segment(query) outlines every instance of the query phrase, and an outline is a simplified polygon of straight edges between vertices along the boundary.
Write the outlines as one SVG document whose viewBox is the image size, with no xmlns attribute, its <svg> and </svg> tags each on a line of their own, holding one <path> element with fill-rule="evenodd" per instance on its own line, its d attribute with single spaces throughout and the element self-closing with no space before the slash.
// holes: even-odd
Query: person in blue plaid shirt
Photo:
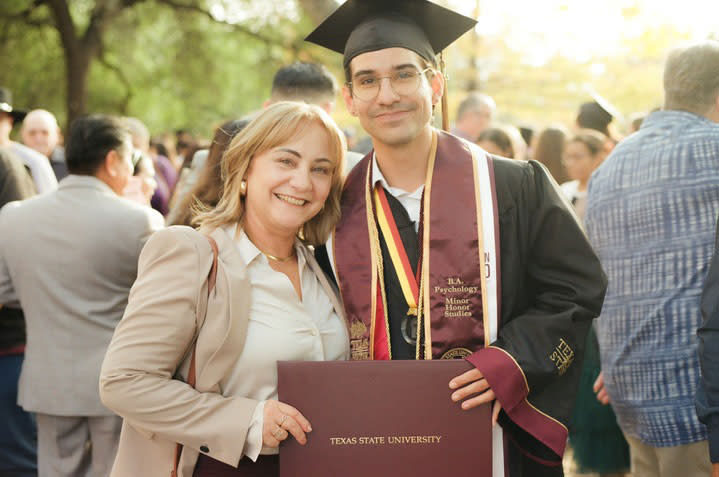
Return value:
<svg viewBox="0 0 719 477">
<path fill-rule="evenodd" d="M 596 323 L 601 355 L 602 374 L 597 382 L 598 398 L 611 401 L 620 425 L 630 445 L 633 477 L 709 476 L 711 468 L 705 426 L 699 422 L 693 405 L 700 374 L 696 330 L 701 325 L 700 298 L 713 250 L 715 225 L 719 204 L 719 42 L 707 41 L 673 50 L 667 58 L 664 75 L 665 102 L 663 110 L 652 113 L 637 132 L 621 142 L 593 175 L 589 185 L 586 218 L 587 233 L 608 276 L 609 283 L 602 313 Z"/>
</svg>

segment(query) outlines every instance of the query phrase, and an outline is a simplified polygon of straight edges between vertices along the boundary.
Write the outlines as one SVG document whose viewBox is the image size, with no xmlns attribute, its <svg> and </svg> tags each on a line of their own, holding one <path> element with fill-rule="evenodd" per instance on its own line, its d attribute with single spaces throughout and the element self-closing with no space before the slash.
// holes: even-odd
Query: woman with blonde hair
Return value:
<svg viewBox="0 0 719 477">
<path fill-rule="evenodd" d="M 141 253 L 137 280 L 131 291 L 128 306 L 111 342 L 101 371 L 100 392 L 104 404 L 125 419 L 112 475 L 134 477 L 167 475 L 175 468 L 178 476 L 278 476 L 278 444 L 289 437 L 305 444 L 312 427 L 300 411 L 277 400 L 277 360 L 346 360 L 349 339 L 340 301 L 307 247 L 324 243 L 338 219 L 345 146 L 343 133 L 322 109 L 312 105 L 283 102 L 267 108 L 233 139 L 222 161 L 223 193 L 217 207 L 200 211 L 195 220 L 200 230 L 182 226 L 170 227 L 153 235 Z"/>
</svg>

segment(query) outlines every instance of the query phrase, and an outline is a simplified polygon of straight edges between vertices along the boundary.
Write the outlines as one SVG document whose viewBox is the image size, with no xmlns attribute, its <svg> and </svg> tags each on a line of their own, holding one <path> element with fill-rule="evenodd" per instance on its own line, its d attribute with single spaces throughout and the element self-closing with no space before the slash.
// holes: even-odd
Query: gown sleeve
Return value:
<svg viewBox="0 0 719 477">
<path fill-rule="evenodd" d="M 512 433 L 523 447 L 533 447 L 537 440 L 559 457 L 563 455 L 567 434 L 566 424 L 570 419 L 580 373 L 585 339 L 593 319 L 599 315 L 607 284 L 606 277 L 573 211 L 556 184 L 539 162 L 531 162 L 509 167 L 504 164 L 495 164 L 495 174 L 498 185 L 498 206 L 504 210 L 504 217 L 500 216 L 502 306 L 503 310 L 497 339 L 489 346 L 471 355 L 468 360 L 483 373 L 503 408 L 500 422 Z M 504 175 L 510 176 L 506 184 L 499 184 Z M 509 174 L 499 174 L 500 170 L 510 169 Z M 551 457 L 544 448 L 538 453 Z"/>
</svg>

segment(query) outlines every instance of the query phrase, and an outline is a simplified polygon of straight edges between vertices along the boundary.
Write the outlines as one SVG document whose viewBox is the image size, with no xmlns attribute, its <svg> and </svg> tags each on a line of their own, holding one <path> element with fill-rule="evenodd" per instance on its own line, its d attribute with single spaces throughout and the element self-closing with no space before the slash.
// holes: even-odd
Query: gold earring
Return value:
<svg viewBox="0 0 719 477">
<path fill-rule="evenodd" d="M 247 189 L 247 182 L 246 180 L 242 180 L 240 186 L 240 196 L 243 197 L 246 195 Z"/>
</svg>

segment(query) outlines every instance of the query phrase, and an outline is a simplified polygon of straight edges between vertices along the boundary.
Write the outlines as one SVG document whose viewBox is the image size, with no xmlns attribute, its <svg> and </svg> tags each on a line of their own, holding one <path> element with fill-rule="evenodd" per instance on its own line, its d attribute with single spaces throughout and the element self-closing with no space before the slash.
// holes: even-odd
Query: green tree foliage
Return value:
<svg viewBox="0 0 719 477">
<path fill-rule="evenodd" d="M 3 32 L 0 43 L 0 58 L 4 66 L 0 71 L 0 84 L 13 89 L 17 107 L 35 108 L 40 107 L 56 112 L 62 123 L 68 119 L 67 95 L 69 76 L 63 57 L 65 51 L 49 2 L 67 3 L 79 37 L 102 8 L 115 8 L 116 14 L 107 19 L 97 54 L 91 60 L 84 112 L 101 112 L 138 116 L 155 131 L 185 127 L 208 136 L 214 126 L 225 119 L 239 117 L 259 108 L 269 93 L 271 79 L 277 68 L 291 60 L 313 58 L 300 49 L 302 35 L 297 28 L 309 28 L 304 21 L 284 16 L 279 2 L 275 2 L 278 11 L 260 18 L 249 16 L 234 24 L 216 19 L 209 13 L 212 7 L 223 7 L 224 1 L 202 0 L 12 0 L 0 6 L 0 26 Z M 242 14 L 256 1 L 244 0 L 226 3 Z"/>
<path fill-rule="evenodd" d="M 260 107 L 269 94 L 271 78 L 278 67 L 295 60 L 324 62 L 341 82 L 343 78 L 340 56 L 313 45 L 304 44 L 302 38 L 337 5 L 336 0 L 1 0 L 0 7 L 0 84 L 14 90 L 16 107 L 42 107 L 55 112 L 63 125 L 72 116 L 69 86 L 71 76 L 67 65 L 68 37 L 64 35 L 59 13 L 66 7 L 72 20 L 74 38 L 85 46 L 91 56 L 81 111 L 133 115 L 145 121 L 154 133 L 183 127 L 208 136 L 215 125 L 226 119 L 240 117 Z M 447 69 L 451 117 L 465 94 L 474 87 L 495 97 L 502 121 L 542 127 L 555 122 L 571 125 L 579 104 L 589 99 L 588 88 L 594 89 L 615 104 L 625 115 L 658 107 L 662 101 L 661 74 L 666 50 L 688 37 L 666 25 L 647 28 L 642 35 L 623 38 L 621 50 L 604 57 L 592 57 L 577 61 L 557 53 L 540 64 L 527 58 L 527 53 L 507 46 L 511 29 L 492 36 L 476 37 L 472 31 L 447 50 Z M 357 124 L 340 103 L 334 116 L 343 124 Z M 94 23 L 99 35 L 88 35 Z"/>
</svg>

